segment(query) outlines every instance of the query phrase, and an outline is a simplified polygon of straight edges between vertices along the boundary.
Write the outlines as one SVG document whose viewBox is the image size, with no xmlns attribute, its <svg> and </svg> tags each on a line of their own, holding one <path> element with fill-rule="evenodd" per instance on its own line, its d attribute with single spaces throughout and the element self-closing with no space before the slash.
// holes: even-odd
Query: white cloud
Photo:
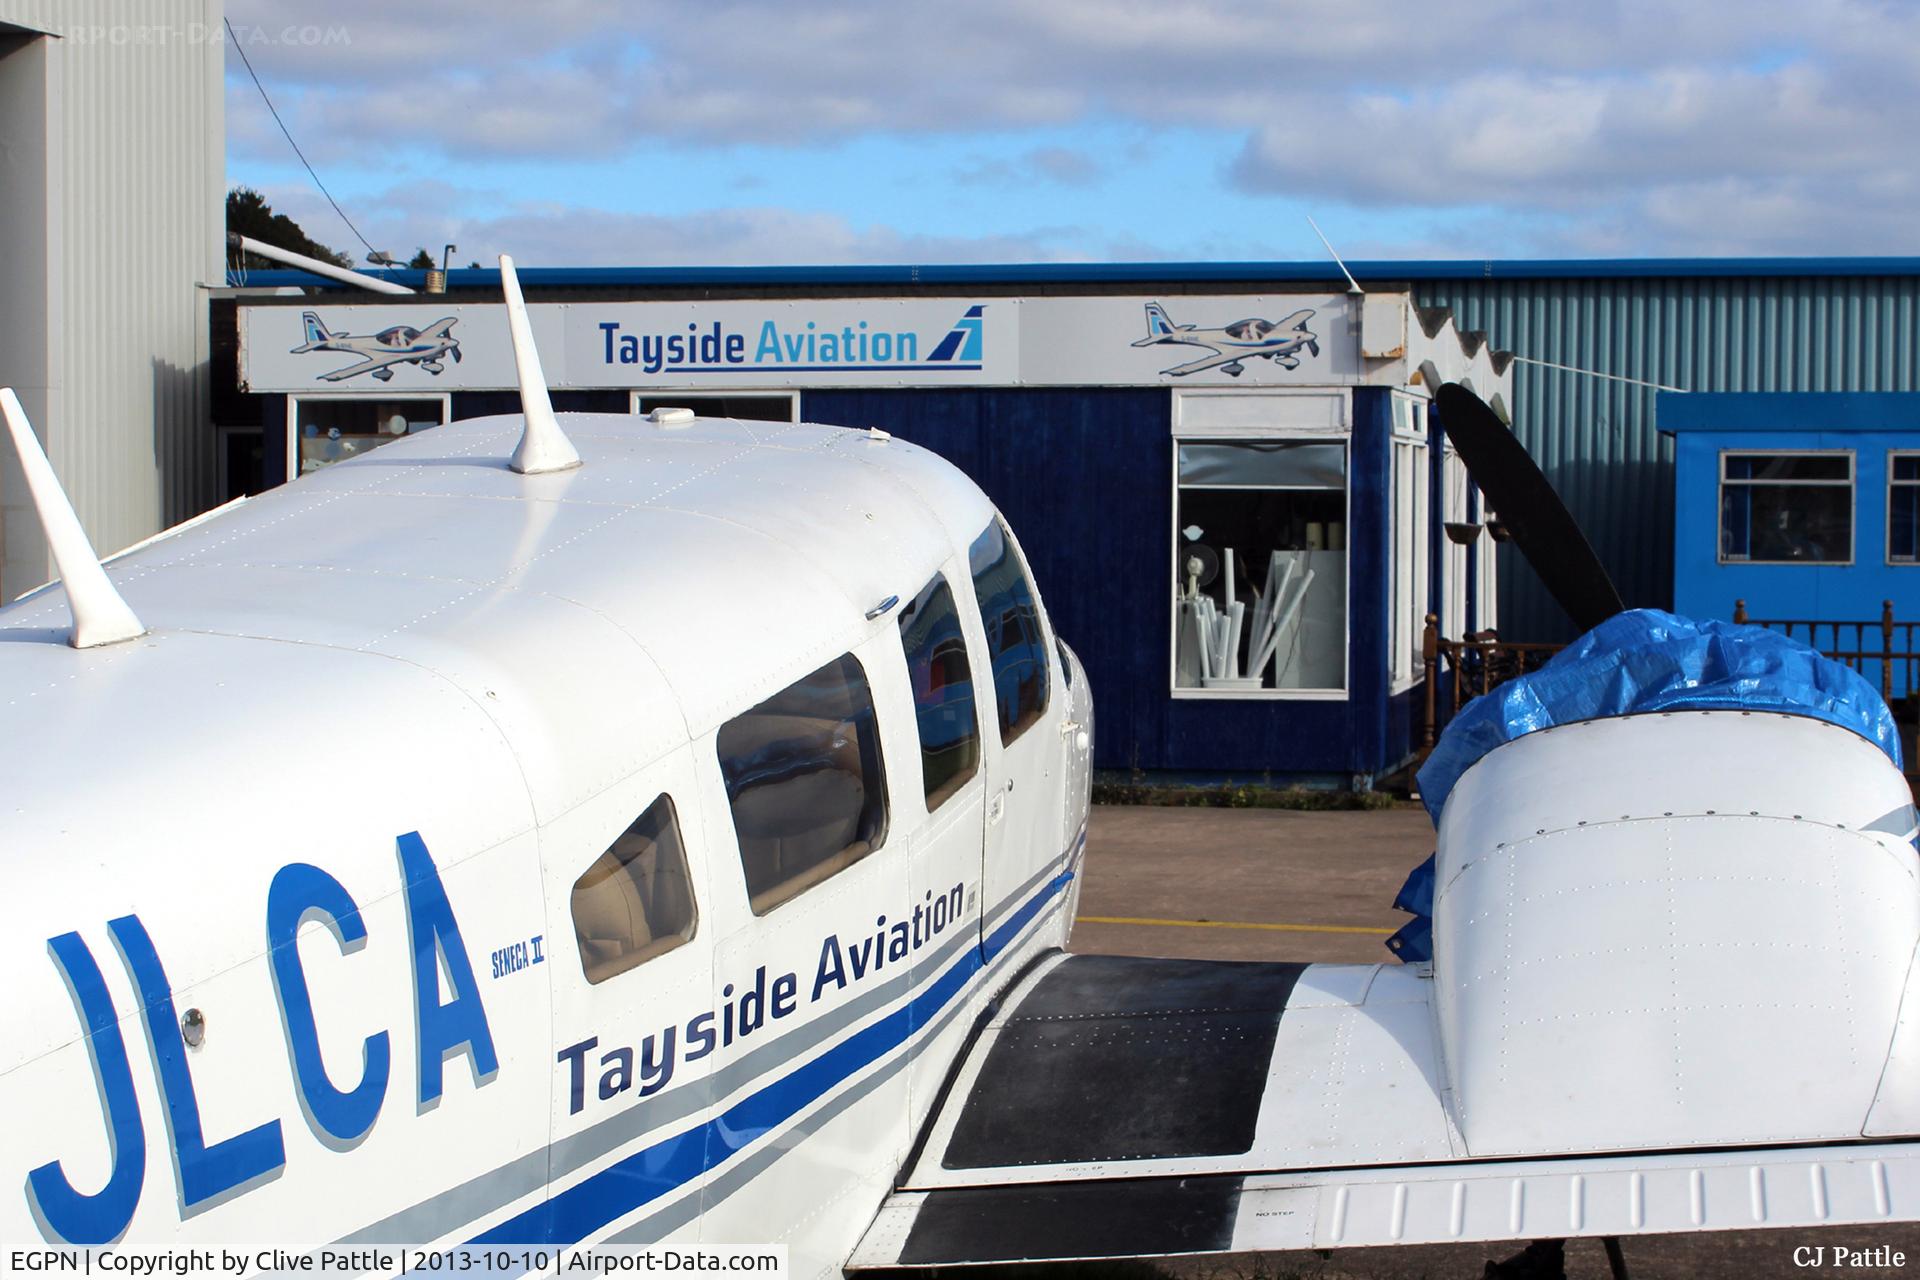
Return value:
<svg viewBox="0 0 1920 1280">
<path fill-rule="evenodd" d="M 1120 125 L 1137 137 L 1172 129 L 1209 132 L 1239 149 L 1219 180 L 1245 196 L 1427 213 L 1422 239 L 1504 222 L 1508 254 L 1608 245 L 1641 252 L 1913 252 L 1920 243 L 1911 208 L 1909 122 L 1920 117 L 1920 5 L 1884 0 L 1595 0 L 1581 4 L 1488 0 L 1462 12 L 1396 0 L 1322 8 L 1230 5 L 1214 0 L 929 0 L 793 6 L 760 0 L 561 0 L 536 6 L 497 0 L 337 0 L 318 23 L 334 40 L 280 39 L 316 19 L 289 0 L 230 0 L 246 46 L 316 163 L 399 172 L 396 151 L 468 167 L 508 158 L 617 159 L 639 145 L 814 146 L 867 137 L 953 136 L 984 148 L 953 180 L 1087 189 L 1088 223 L 1124 165 L 1071 143 L 1074 129 Z M 738 251 L 779 253 L 782 236 L 826 254 L 903 252 L 922 242 L 967 257 L 967 245 L 862 227 L 857 220 L 761 209 L 716 212 Z M 229 99 L 235 156 L 280 160 L 285 150 L 241 80 Z M 1077 251 L 1047 231 L 991 243 L 1045 257 Z M 684 244 L 659 221 L 619 233 Z"/>
<path fill-rule="evenodd" d="M 355 216 L 374 243 L 403 259 L 422 246 L 438 255 L 443 243 L 458 244 L 455 261 L 491 264 L 500 252 L 510 252 L 522 266 L 625 266 L 1086 261 L 1159 256 L 1156 250 L 1139 242 L 1106 240 L 1079 227 L 1041 227 L 1022 234 L 963 237 L 923 235 L 879 224 L 861 225 L 836 215 L 754 206 L 720 208 L 676 216 L 646 215 L 551 202 L 523 201 L 499 207 L 500 194 L 432 183 L 409 185 L 359 203 Z M 269 187 L 263 192 L 278 211 L 286 212 L 318 238 L 345 243 L 348 235 L 318 195 L 303 187 Z M 496 206 L 496 211 L 476 216 L 463 209 Z"/>
</svg>

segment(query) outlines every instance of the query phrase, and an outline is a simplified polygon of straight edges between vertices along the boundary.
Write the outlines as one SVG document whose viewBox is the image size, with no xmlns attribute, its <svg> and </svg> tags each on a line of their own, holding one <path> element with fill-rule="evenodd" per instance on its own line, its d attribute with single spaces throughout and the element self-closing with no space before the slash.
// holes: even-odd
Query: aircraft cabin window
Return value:
<svg viewBox="0 0 1920 1280">
<path fill-rule="evenodd" d="M 900 615 L 899 624 L 917 714 L 924 792 L 929 813 L 937 808 L 977 772 L 980 752 L 973 687 L 966 646 L 952 592 L 943 576 L 937 574 Z"/>
<path fill-rule="evenodd" d="M 995 688 L 998 717 L 1003 744 L 1010 744 L 1043 715 L 1048 701 L 1047 655 L 1035 597 L 1024 569 L 1001 522 L 995 518 L 971 546 L 969 556 L 976 594 L 986 635 Z"/>
<path fill-rule="evenodd" d="M 595 985 L 683 944 L 693 938 L 698 920 L 676 817 L 670 798 L 662 793 L 574 883 L 570 905 L 582 967 L 588 982 Z"/>
<path fill-rule="evenodd" d="M 718 731 L 717 748 L 739 844 L 752 911 L 762 915 L 865 857 L 884 842 L 888 820 L 883 764 L 869 685 L 859 663 L 850 653 L 829 663 L 725 725 Z"/>
</svg>

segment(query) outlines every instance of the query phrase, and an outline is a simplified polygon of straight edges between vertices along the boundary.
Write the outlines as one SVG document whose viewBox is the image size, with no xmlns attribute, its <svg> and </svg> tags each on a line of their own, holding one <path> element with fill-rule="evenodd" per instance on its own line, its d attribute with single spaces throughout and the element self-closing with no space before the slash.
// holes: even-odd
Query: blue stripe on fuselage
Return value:
<svg viewBox="0 0 1920 1280">
<path fill-rule="evenodd" d="M 946 971 L 900 1006 L 784 1076 L 768 1083 L 704 1124 L 655 1143 L 554 1194 L 550 1199 L 494 1226 L 469 1241 L 474 1244 L 572 1244 L 713 1169 L 805 1109 L 853 1075 L 905 1044 L 1021 933 L 1076 874 L 1070 852 L 1067 867 L 1047 881 L 990 935 L 981 948 L 969 948 Z M 1083 829 L 1073 852 L 1085 838 Z"/>
</svg>

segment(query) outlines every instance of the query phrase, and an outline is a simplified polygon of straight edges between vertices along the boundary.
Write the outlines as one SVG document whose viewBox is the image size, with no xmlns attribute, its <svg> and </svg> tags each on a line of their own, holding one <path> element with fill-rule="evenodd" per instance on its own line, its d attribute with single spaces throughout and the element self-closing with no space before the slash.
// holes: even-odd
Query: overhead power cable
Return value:
<svg viewBox="0 0 1920 1280">
<path fill-rule="evenodd" d="M 1516 355 L 1515 362 L 1533 365 L 1558 371 L 1577 374 L 1665 391 L 1686 392 L 1687 388 L 1563 364 Z"/>
<path fill-rule="evenodd" d="M 371 254 L 377 252 L 361 233 L 328 190 L 298 145 L 273 103 L 234 32 L 230 18 L 223 18 L 231 45 L 239 53 L 244 66 L 273 118 L 319 191 L 353 234 Z"/>
</svg>

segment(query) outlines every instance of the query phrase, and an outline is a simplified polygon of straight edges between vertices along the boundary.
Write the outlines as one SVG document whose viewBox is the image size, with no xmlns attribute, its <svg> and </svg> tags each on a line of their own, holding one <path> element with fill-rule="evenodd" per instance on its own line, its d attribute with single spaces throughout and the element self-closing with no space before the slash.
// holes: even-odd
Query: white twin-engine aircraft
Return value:
<svg viewBox="0 0 1920 1280">
<path fill-rule="evenodd" d="M 1920 1217 L 1920 1006 L 1906 1008 L 1920 912 L 1905 785 L 1879 749 L 1841 727 L 1788 713 L 1613 717 L 1516 739 L 1469 768 L 1441 814 L 1432 966 L 1209 963 L 1066 955 L 1085 841 L 1092 706 L 1085 676 L 1049 624 L 1015 539 L 977 487 L 931 453 L 872 430 L 552 413 L 511 262 L 501 261 L 525 412 L 409 436 L 99 566 L 10 392 L 0 395 L 64 581 L 0 613 L 4 973 L 2 1236 L 12 1241 L 359 1243 L 787 1242 L 796 1276 L 853 1268 L 1889 1221 Z"/>
</svg>

